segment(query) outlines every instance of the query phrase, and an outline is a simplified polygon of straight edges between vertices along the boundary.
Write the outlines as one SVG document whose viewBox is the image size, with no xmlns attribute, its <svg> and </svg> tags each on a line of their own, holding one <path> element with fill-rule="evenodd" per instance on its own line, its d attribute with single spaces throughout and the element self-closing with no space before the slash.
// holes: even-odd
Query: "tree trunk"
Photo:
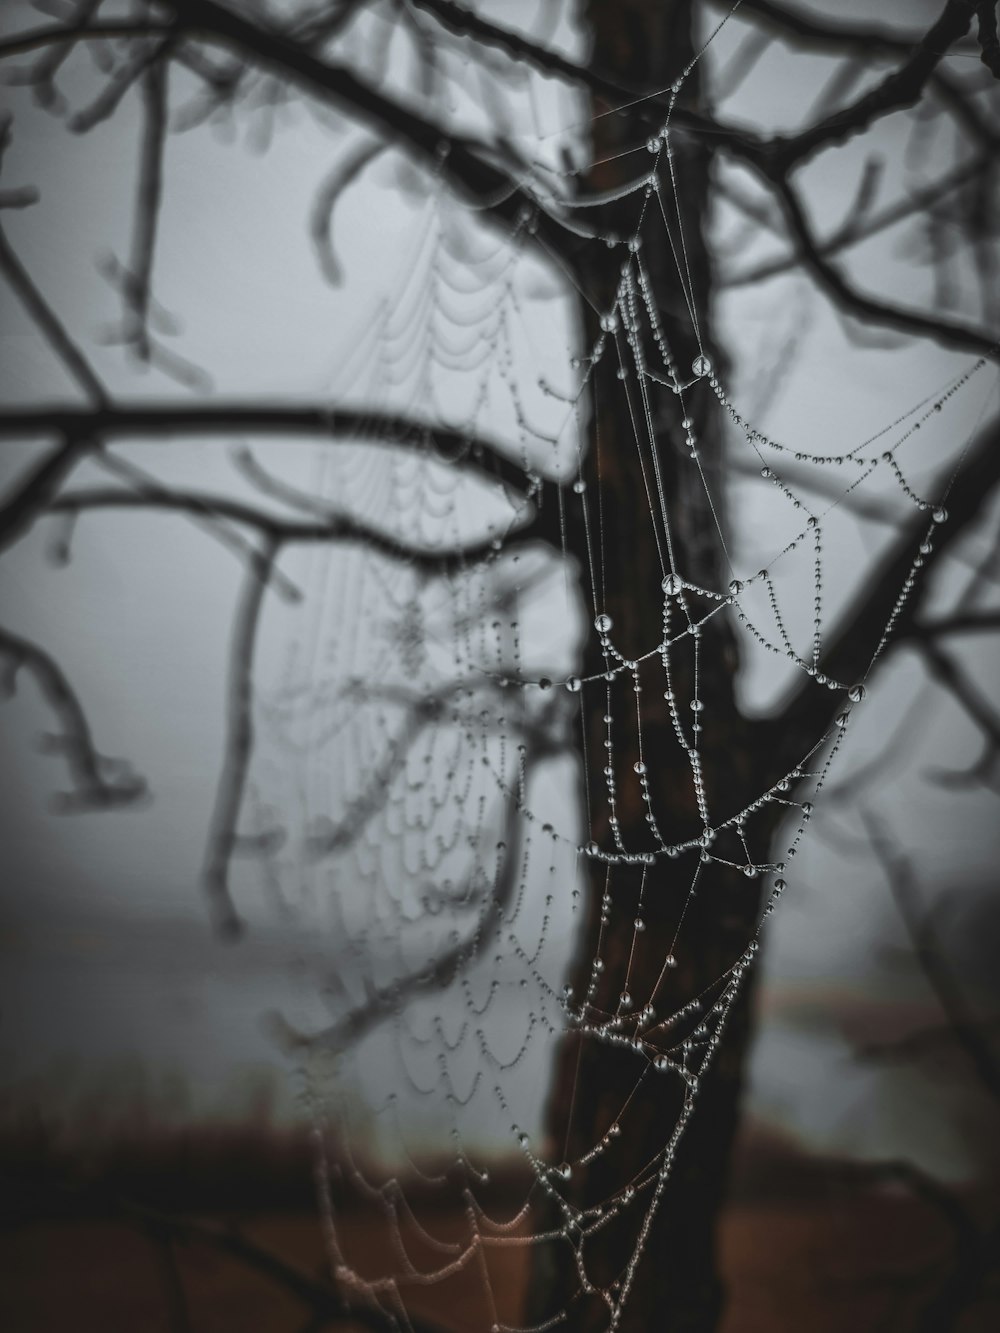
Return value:
<svg viewBox="0 0 1000 1333">
<path fill-rule="evenodd" d="M 573 1168 L 563 1194 L 579 1207 L 618 1195 L 621 1214 L 581 1247 L 586 1277 L 599 1289 L 630 1281 L 630 1294 L 618 1324 L 605 1297 L 583 1289 L 570 1241 L 538 1246 L 528 1319 L 541 1320 L 568 1306 L 568 1327 L 580 1331 L 669 1329 L 673 1333 L 708 1333 L 722 1308 L 713 1241 L 736 1125 L 743 1063 L 751 1028 L 749 991 L 745 983 L 680 1143 L 633 1276 L 626 1272 L 655 1188 L 656 1169 L 683 1106 L 685 1086 L 679 1077 L 650 1069 L 647 1055 L 573 1032 L 564 1040 L 547 1114 L 548 1150 Z M 675 947 L 672 942 L 700 857 L 696 850 L 648 867 L 614 865 L 594 858 L 578 954 L 571 976 L 576 1005 L 593 985 L 592 961 L 599 951 L 604 968 L 588 1002 L 603 1013 L 617 1013 L 627 984 L 633 1010 L 650 1003 L 663 1018 L 691 1002 L 732 965 L 748 942 L 759 907 L 761 880 L 703 863 Z M 698 837 L 703 830 L 688 754 L 674 734 L 662 664 L 656 656 L 609 685 L 589 680 L 583 690 L 591 837 L 602 850 L 616 846 L 605 768 L 608 712 L 613 717 L 615 802 L 620 840 L 629 851 L 654 849 L 646 809 L 650 808 L 667 843 Z M 647 652 L 663 635 L 663 573 L 643 471 L 653 472 L 649 440 L 638 445 L 624 390 L 633 395 L 636 422 L 642 422 L 635 377 L 617 378 L 618 359 L 610 345 L 592 378 L 592 424 L 585 469 L 593 548 L 598 489 L 603 517 L 603 600 L 594 610 L 612 616 L 615 647 L 627 657 Z M 721 421 L 707 383 L 680 399 L 664 389 L 652 403 L 655 440 L 678 573 L 705 588 L 725 588 L 731 578 L 698 464 L 688 455 L 682 413 L 692 418 L 701 461 L 721 522 Z M 693 52 L 689 0 L 590 0 L 594 62 L 627 87 L 664 88 L 683 70 Z M 706 705 L 699 749 L 715 823 L 744 807 L 754 779 L 749 729 L 735 702 L 736 643 L 724 612 L 703 626 L 697 688 Z M 664 336 L 684 381 L 700 349 L 655 198 L 642 225 L 642 253 Z M 704 239 L 709 165 L 707 151 L 679 135 L 671 138 L 680 188 L 687 256 L 704 347 L 715 362 L 709 334 L 710 267 Z M 594 169 L 592 186 L 605 190 L 642 171 L 636 155 L 616 156 L 638 136 L 627 118 L 607 114 L 595 121 Z M 605 313 L 613 308 L 624 252 L 609 248 L 605 271 L 581 273 L 581 284 Z M 672 685 L 680 713 L 688 720 L 694 687 L 691 640 L 686 640 L 672 659 Z M 646 806 L 637 776 L 636 702 L 641 703 L 643 759 L 651 804 Z M 606 670 L 598 636 L 591 632 L 583 668 L 588 678 Z M 714 853 L 742 862 L 746 855 L 735 835 L 720 834 Z M 668 1047 L 699 1023 L 697 1010 L 675 1028 L 656 1032 Z M 568 533 L 583 570 L 589 569 L 580 518 Z M 652 367 L 660 355 L 645 333 L 635 332 Z M 686 78 L 681 96 L 688 106 L 697 98 L 697 78 Z M 766 845 L 765 810 L 754 826 L 762 859 Z M 606 1149 L 586 1164 L 578 1160 L 610 1133 Z M 595 315 L 585 330 L 591 345 L 602 333 Z M 625 1206 L 621 1193 L 632 1181 L 635 1199 Z M 633 935 L 640 897 L 644 931 Z M 557 1208 L 541 1224 L 562 1224 Z M 677 965 L 663 966 L 673 947 Z"/>
</svg>

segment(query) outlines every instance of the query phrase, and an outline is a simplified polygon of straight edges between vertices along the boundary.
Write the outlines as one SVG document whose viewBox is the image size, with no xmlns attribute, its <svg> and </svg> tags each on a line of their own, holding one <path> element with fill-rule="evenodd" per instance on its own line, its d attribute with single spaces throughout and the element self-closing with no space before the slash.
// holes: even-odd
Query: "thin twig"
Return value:
<svg viewBox="0 0 1000 1333">
<path fill-rule="evenodd" d="M 113 115 L 130 89 L 139 81 L 145 73 L 165 60 L 175 39 L 171 32 L 165 38 L 144 44 L 140 44 L 130 60 L 110 77 L 100 93 L 87 108 L 77 112 L 69 119 L 68 126 L 74 133 L 85 134 Z"/>
<path fill-rule="evenodd" d="M 224 938 L 237 938 L 244 926 L 233 904 L 229 880 L 238 824 L 254 743 L 253 690 L 254 656 L 263 597 L 278 548 L 276 541 L 268 540 L 247 567 L 231 630 L 226 698 L 226 733 L 222 763 L 208 833 L 202 880 L 217 929 Z"/>
<path fill-rule="evenodd" d="M 42 695 L 59 722 L 62 731 L 49 739 L 48 748 L 65 760 L 74 789 L 57 797 L 56 808 L 64 812 L 118 808 L 138 803 L 148 796 L 145 780 L 121 760 L 111 760 L 97 752 L 84 708 L 64 672 L 52 656 L 35 643 L 4 628 L 0 628 L 0 652 L 8 661 L 3 683 L 8 694 L 14 693 L 18 671 L 23 668 L 31 672 Z"/>
<path fill-rule="evenodd" d="M 131 340 L 140 359 L 148 362 L 150 358 L 148 320 L 157 233 L 160 215 L 163 185 L 163 163 L 167 124 L 168 82 L 169 61 L 163 58 L 152 65 L 142 77 L 143 129 L 129 277 L 125 293 L 132 320 Z"/>
</svg>

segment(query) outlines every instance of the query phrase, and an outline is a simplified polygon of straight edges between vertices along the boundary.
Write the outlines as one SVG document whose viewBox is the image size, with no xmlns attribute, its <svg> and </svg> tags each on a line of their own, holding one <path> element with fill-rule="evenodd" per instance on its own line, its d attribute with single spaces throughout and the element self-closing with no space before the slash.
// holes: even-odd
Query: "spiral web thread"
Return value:
<svg viewBox="0 0 1000 1333">
<path fill-rule="evenodd" d="M 340 1289 L 408 1331 L 444 1291 L 467 1329 L 521 1330 L 517 1289 L 537 1245 L 570 1246 L 582 1291 L 601 1297 L 616 1328 L 703 1077 L 834 758 L 866 693 L 865 680 L 834 680 L 824 672 L 826 538 L 853 497 L 866 489 L 926 515 L 927 531 L 870 660 L 881 654 L 946 515 L 945 496 L 921 495 L 909 479 L 927 460 L 916 448 L 968 430 L 956 406 L 987 364 L 979 359 L 868 437 L 830 454 L 773 439 L 744 416 L 735 391 L 702 352 L 691 367 L 674 363 L 645 262 L 651 214 L 679 274 L 694 329 L 700 328 L 677 205 L 685 187 L 666 121 L 661 133 L 635 146 L 636 178 L 619 196 L 635 203 L 632 236 L 603 238 L 622 255 L 618 294 L 587 354 L 573 357 L 574 305 L 541 274 L 531 246 L 532 214 L 501 237 L 429 179 L 393 286 L 355 342 L 331 390 L 332 401 L 402 413 L 500 442 L 526 476 L 522 492 L 486 483 L 460 460 L 442 457 L 430 427 L 418 447 L 399 450 L 365 440 L 318 463 L 313 492 L 325 505 L 365 517 L 431 552 L 486 539 L 487 550 L 444 576 L 358 550 L 309 554 L 307 625 L 293 636 L 282 680 L 261 700 L 256 792 L 302 825 L 295 849 L 272 866 L 327 962 L 323 1022 L 303 1020 L 307 1099 L 315 1117 L 320 1189 L 331 1263 Z M 791 770 L 740 811 L 718 809 L 700 759 L 700 737 L 714 700 L 701 686 L 702 628 L 719 615 L 735 626 L 746 658 L 780 659 L 786 672 L 806 673 L 841 705 Z M 613 931 L 640 940 L 644 906 L 666 858 L 689 868 L 660 982 L 685 950 L 684 913 L 707 863 L 765 883 L 757 925 L 724 974 L 676 1013 L 659 1013 L 660 989 L 633 994 L 627 976 L 615 1010 L 597 1007 L 602 947 Z M 725 586 L 701 587 L 678 561 L 652 426 L 660 395 L 678 396 L 691 462 L 709 491 L 689 402 L 708 396 L 728 424 L 733 458 L 760 474 L 740 492 L 779 536 L 762 567 L 733 555 Z M 662 634 L 634 657 L 624 655 L 607 611 L 602 503 L 581 476 L 592 367 L 614 357 L 624 419 L 646 472 L 649 509 L 661 565 L 634 575 L 658 588 Z M 617 1115 L 576 1160 L 563 1161 L 541 1133 L 539 1108 L 560 1040 L 568 1033 L 632 1052 L 636 1078 Z M 564 1193 L 573 1171 L 614 1150 L 629 1106 L 651 1079 L 678 1079 L 684 1093 L 656 1157 L 597 1204 L 579 1209 Z M 650 792 L 643 703 L 656 673 L 702 820 L 700 835 L 678 840 Z M 573 803 L 581 782 L 571 750 L 594 694 L 606 702 L 605 753 L 583 758 L 604 772 L 611 838 L 599 845 Z M 567 556 L 518 539 L 525 518 L 554 479 L 560 515 L 577 506 L 586 532 L 586 558 L 577 580 Z M 606 873 L 601 933 L 582 995 L 562 985 L 592 863 Z M 625 1213 L 634 1231 L 633 1255 L 614 1283 L 597 1292 L 587 1266 L 587 1241 Z M 532 179 L 538 205 L 587 230 L 552 159 Z M 615 811 L 627 780 L 644 803 L 653 849 L 628 846 Z M 818 503 L 782 475 L 787 462 L 838 478 L 839 497 Z M 615 910 L 616 873 L 641 866 L 639 910 Z M 784 806 L 783 855 L 773 861 L 760 814 Z M 580 678 L 581 634 L 597 634 L 605 670 Z M 735 834 L 742 858 L 716 853 L 721 833 Z M 679 661 L 694 684 L 690 698 L 675 688 Z M 615 757 L 624 746 L 639 757 L 625 774 Z M 538 1230 L 541 1201 L 561 1224 Z M 537 1329 L 573 1322 L 570 1305 Z"/>
</svg>

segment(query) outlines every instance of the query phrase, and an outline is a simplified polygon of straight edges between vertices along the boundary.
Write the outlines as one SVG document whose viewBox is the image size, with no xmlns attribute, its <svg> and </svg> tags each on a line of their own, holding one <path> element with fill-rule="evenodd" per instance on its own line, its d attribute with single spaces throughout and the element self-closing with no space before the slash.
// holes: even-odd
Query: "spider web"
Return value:
<svg viewBox="0 0 1000 1333">
<path fill-rule="evenodd" d="M 269 864 L 283 903 L 299 916 L 310 953 L 324 956 L 323 983 L 285 1032 L 302 1056 L 304 1096 L 314 1119 L 322 1215 L 336 1283 L 359 1306 L 382 1310 L 388 1326 L 410 1331 L 444 1300 L 464 1329 L 524 1331 L 520 1289 L 539 1246 L 570 1247 L 581 1292 L 605 1301 L 609 1329 L 619 1324 L 697 1094 L 831 766 L 867 694 L 866 679 L 836 680 L 825 670 L 831 566 L 843 559 L 836 525 L 862 492 L 926 518 L 926 533 L 870 658 L 881 655 L 947 514 L 944 495 L 922 494 L 911 478 L 926 468 L 927 450 L 966 426 L 956 406 L 987 362 L 976 361 L 875 432 L 827 451 L 803 440 L 776 440 L 749 417 L 736 388 L 703 349 L 691 365 L 676 363 L 647 258 L 651 228 L 671 256 L 699 345 L 700 318 L 680 214 L 685 183 L 668 118 L 660 133 L 634 146 L 634 178 L 615 195 L 635 219 L 630 233 L 602 238 L 621 258 L 619 287 L 591 345 L 580 347 L 573 292 L 538 263 L 530 211 L 503 237 L 429 177 L 388 295 L 357 330 L 330 392 L 331 400 L 428 421 L 427 432 L 395 449 L 373 435 L 318 461 L 310 495 L 325 511 L 359 515 L 431 555 L 470 549 L 444 573 L 363 550 L 314 551 L 307 557 L 304 627 L 280 631 L 290 646 L 280 680 L 259 698 L 255 796 L 298 834 Z M 722 616 L 737 634 L 746 664 L 763 661 L 831 692 L 833 723 L 813 738 L 792 766 L 736 811 L 720 803 L 702 761 L 702 734 L 716 704 L 704 662 L 706 627 Z M 633 522 L 651 525 L 660 567 L 634 571 L 659 604 L 659 634 L 626 652 L 608 610 L 604 504 L 584 475 L 595 369 L 608 357 L 617 368 L 615 418 L 628 424 L 649 502 Z M 731 474 L 746 512 L 766 513 L 770 555 L 748 564 L 720 517 L 716 536 L 729 564 L 724 582 L 706 587 L 683 562 L 655 444 L 661 402 L 680 404 L 686 453 L 715 514 L 723 509 L 696 427 L 707 401 L 729 433 Z M 631 1053 L 636 1077 L 609 1124 L 568 1161 L 544 1135 L 541 1096 L 566 1036 Z M 685 916 L 706 870 L 763 882 L 760 911 L 741 948 L 709 987 L 662 1013 L 663 980 L 695 943 L 685 937 Z M 655 1158 L 583 1207 L 567 1187 L 576 1172 L 614 1153 L 630 1106 L 655 1079 L 674 1080 L 681 1093 Z M 667 703 L 671 735 L 699 812 L 700 830 L 679 833 L 656 800 L 649 774 L 665 757 L 643 745 L 651 690 Z M 643 910 L 668 860 L 686 868 L 657 984 L 636 990 L 631 963 L 647 929 Z M 573 179 L 551 153 L 531 178 L 538 205 L 586 233 L 589 219 L 573 202 Z M 605 884 L 599 934 L 582 989 L 565 985 L 572 944 L 580 936 L 585 887 L 599 869 Z M 612 1283 L 598 1283 L 588 1266 L 587 1243 L 624 1219 L 634 1236 L 630 1259 Z M 494 440 L 525 475 L 523 490 L 490 482 L 476 440 Z M 562 550 L 532 540 L 525 523 L 553 494 L 562 526 Z M 607 1005 L 603 954 L 613 934 L 630 956 L 615 1004 Z M 642 802 L 649 837 L 634 845 L 617 813 L 623 799 Z M 579 752 L 582 722 L 603 705 L 603 753 Z M 624 873 L 641 877 L 635 910 L 616 911 L 616 885 Z M 582 521 L 586 549 L 579 564 L 565 546 L 567 515 Z M 434 424 L 469 440 L 458 458 L 439 447 Z M 535 1329 L 574 1324 L 571 1301 Z M 601 671 L 582 670 L 585 639 L 598 646 Z M 774 807 L 784 811 L 779 856 L 772 853 Z M 821 474 L 828 498 L 818 501 L 804 477 Z M 592 808 L 577 808 L 581 782 Z"/>
</svg>

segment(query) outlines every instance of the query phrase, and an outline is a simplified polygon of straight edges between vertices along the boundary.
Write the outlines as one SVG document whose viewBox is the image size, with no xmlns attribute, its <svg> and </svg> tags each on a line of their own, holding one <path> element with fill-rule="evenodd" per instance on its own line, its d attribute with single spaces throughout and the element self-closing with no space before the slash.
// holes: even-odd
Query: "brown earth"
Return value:
<svg viewBox="0 0 1000 1333">
<path fill-rule="evenodd" d="M 0 1327 L 11 1333 L 237 1333 L 297 1333 L 307 1326 L 308 1308 L 265 1274 L 204 1244 L 171 1242 L 129 1224 L 100 1219 L 33 1222 L 7 1230 L 0 1240 Z M 946 1225 L 906 1198 L 868 1199 L 835 1203 L 799 1202 L 783 1206 L 733 1206 L 721 1220 L 722 1259 L 730 1291 L 730 1305 L 721 1333 L 908 1333 L 918 1327 L 918 1314 L 952 1269 L 953 1257 Z M 318 1220 L 314 1214 L 272 1214 L 241 1222 L 241 1233 L 304 1273 L 318 1275 L 324 1268 L 324 1245 Z M 481 1274 L 473 1269 L 407 1297 L 411 1310 L 455 1331 L 487 1330 L 490 1321 L 481 1296 Z M 489 1266 L 501 1322 L 515 1322 L 526 1268 L 524 1248 L 493 1250 Z M 1000 1295 L 980 1300 L 954 1327 L 962 1333 L 990 1333 L 1000 1326 Z M 373 1242 L 377 1225 L 360 1219 L 348 1229 L 355 1261 L 377 1263 Z M 461 1233 L 463 1218 L 435 1217 L 433 1231 L 441 1240 Z"/>
<path fill-rule="evenodd" d="M 317 1333 L 321 1327 L 353 1333 L 359 1325 L 310 1323 L 309 1304 L 289 1289 L 289 1273 L 325 1292 L 329 1258 L 313 1193 L 313 1159 L 307 1133 L 262 1125 L 222 1126 L 168 1134 L 122 1134 L 85 1153 L 60 1146 L 56 1136 L 23 1127 L 0 1138 L 0 1330 L 7 1333 Z M 732 1198 L 720 1221 L 721 1258 L 730 1301 L 720 1333 L 964 1333 L 991 1333 L 1000 1327 L 1000 1261 L 970 1254 L 969 1240 L 996 1211 L 996 1198 L 924 1187 L 920 1180 L 807 1156 L 783 1138 L 758 1131 L 743 1138 Z M 397 1228 L 386 1225 L 385 1209 L 350 1207 L 338 1199 L 338 1230 L 350 1265 L 368 1277 L 401 1270 L 408 1259 L 418 1271 L 442 1266 L 469 1230 L 465 1214 L 433 1207 L 433 1194 L 413 1180 L 404 1192 L 420 1223 L 400 1204 Z M 445 1280 L 405 1286 L 407 1310 L 452 1333 L 485 1333 L 493 1321 L 517 1326 L 527 1274 L 528 1249 L 518 1245 L 487 1247 Z M 529 1182 L 498 1162 L 482 1204 L 494 1218 L 513 1217 Z M 925 1323 L 928 1304 L 953 1282 L 955 1295 L 934 1325 Z M 485 1298 L 484 1263 L 496 1304 L 492 1311 Z M 288 1265 L 284 1273 L 266 1270 L 271 1259 Z"/>
</svg>

